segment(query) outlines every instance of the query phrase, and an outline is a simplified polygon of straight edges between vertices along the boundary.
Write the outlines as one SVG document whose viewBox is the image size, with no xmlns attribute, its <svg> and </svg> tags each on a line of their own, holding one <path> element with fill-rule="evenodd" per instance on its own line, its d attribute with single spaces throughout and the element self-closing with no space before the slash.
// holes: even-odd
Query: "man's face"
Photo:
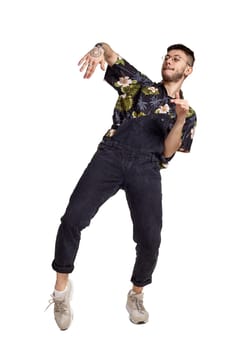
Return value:
<svg viewBox="0 0 233 350">
<path fill-rule="evenodd" d="M 189 63 L 188 59 L 189 59 L 187 55 L 181 50 L 171 50 L 165 55 L 161 71 L 162 77 L 164 82 L 177 82 L 180 80 L 182 80 L 192 72 L 192 68 Z"/>
</svg>

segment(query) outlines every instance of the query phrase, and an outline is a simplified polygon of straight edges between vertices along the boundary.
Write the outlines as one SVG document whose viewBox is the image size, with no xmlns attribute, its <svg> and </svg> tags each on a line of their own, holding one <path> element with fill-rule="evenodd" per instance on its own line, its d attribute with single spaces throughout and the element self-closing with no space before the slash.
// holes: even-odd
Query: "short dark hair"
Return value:
<svg viewBox="0 0 233 350">
<path fill-rule="evenodd" d="M 176 44 L 172 45 L 167 48 L 167 52 L 171 51 L 172 50 L 181 50 L 185 52 L 187 56 L 188 55 L 191 58 L 190 63 L 191 66 L 195 65 L 194 64 L 195 58 L 194 53 L 191 49 L 186 46 L 182 44 Z"/>
</svg>

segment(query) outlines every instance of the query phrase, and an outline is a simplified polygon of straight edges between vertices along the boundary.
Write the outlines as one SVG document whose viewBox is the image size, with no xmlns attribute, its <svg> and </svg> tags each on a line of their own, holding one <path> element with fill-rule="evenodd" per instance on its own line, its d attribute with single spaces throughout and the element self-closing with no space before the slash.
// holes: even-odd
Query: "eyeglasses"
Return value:
<svg viewBox="0 0 233 350">
<path fill-rule="evenodd" d="M 177 63 L 181 61 L 184 61 L 187 65 L 191 66 L 190 63 L 188 63 L 185 59 L 178 55 L 171 56 L 167 54 L 168 55 L 163 56 L 162 59 L 164 61 L 168 61 L 170 58 L 173 62 Z"/>
</svg>

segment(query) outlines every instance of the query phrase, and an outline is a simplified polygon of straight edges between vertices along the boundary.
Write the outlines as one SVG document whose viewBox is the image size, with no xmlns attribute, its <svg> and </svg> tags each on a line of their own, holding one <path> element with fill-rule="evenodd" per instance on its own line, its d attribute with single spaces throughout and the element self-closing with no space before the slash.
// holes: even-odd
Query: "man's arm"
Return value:
<svg viewBox="0 0 233 350">
<path fill-rule="evenodd" d="M 106 63 L 110 66 L 111 66 L 117 61 L 118 55 L 117 53 L 113 51 L 111 47 L 108 44 L 104 43 L 99 43 L 85 55 L 83 57 L 78 63 L 79 66 L 81 66 L 80 71 L 82 72 L 86 69 L 85 73 L 84 74 L 84 78 L 90 78 L 94 72 L 98 64 L 99 64 L 102 70 L 105 70 L 105 63 Z"/>
<path fill-rule="evenodd" d="M 176 121 L 176 122 L 166 138 L 164 144 L 164 150 L 163 154 L 165 158 L 169 158 L 173 156 L 173 155 L 180 147 L 182 142 L 181 139 L 182 135 L 182 131 L 184 124 L 184 122 L 182 122 Z"/>
<path fill-rule="evenodd" d="M 167 158 L 168 158 L 172 157 L 175 152 L 180 148 L 182 141 L 182 133 L 183 127 L 185 123 L 186 117 L 189 110 L 189 106 L 187 101 L 183 99 L 180 99 L 179 94 L 180 93 L 176 93 L 176 98 L 171 101 L 176 104 L 176 110 L 177 118 L 175 123 L 165 140 L 164 145 L 164 151 L 163 155 Z"/>
</svg>

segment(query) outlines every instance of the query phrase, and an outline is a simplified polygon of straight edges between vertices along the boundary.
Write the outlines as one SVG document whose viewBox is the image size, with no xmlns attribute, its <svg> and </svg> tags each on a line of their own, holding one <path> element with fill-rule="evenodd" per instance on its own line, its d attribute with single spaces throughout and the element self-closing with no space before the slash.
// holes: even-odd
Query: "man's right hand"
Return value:
<svg viewBox="0 0 233 350">
<path fill-rule="evenodd" d="M 100 46 L 96 46 L 85 55 L 83 57 L 78 63 L 78 66 L 81 66 L 80 71 L 81 72 L 83 72 L 86 68 L 86 70 L 83 77 L 86 79 L 88 79 L 91 77 L 95 70 L 98 64 L 100 64 L 101 69 L 104 70 L 105 70 L 105 64 L 104 49 Z"/>
</svg>

